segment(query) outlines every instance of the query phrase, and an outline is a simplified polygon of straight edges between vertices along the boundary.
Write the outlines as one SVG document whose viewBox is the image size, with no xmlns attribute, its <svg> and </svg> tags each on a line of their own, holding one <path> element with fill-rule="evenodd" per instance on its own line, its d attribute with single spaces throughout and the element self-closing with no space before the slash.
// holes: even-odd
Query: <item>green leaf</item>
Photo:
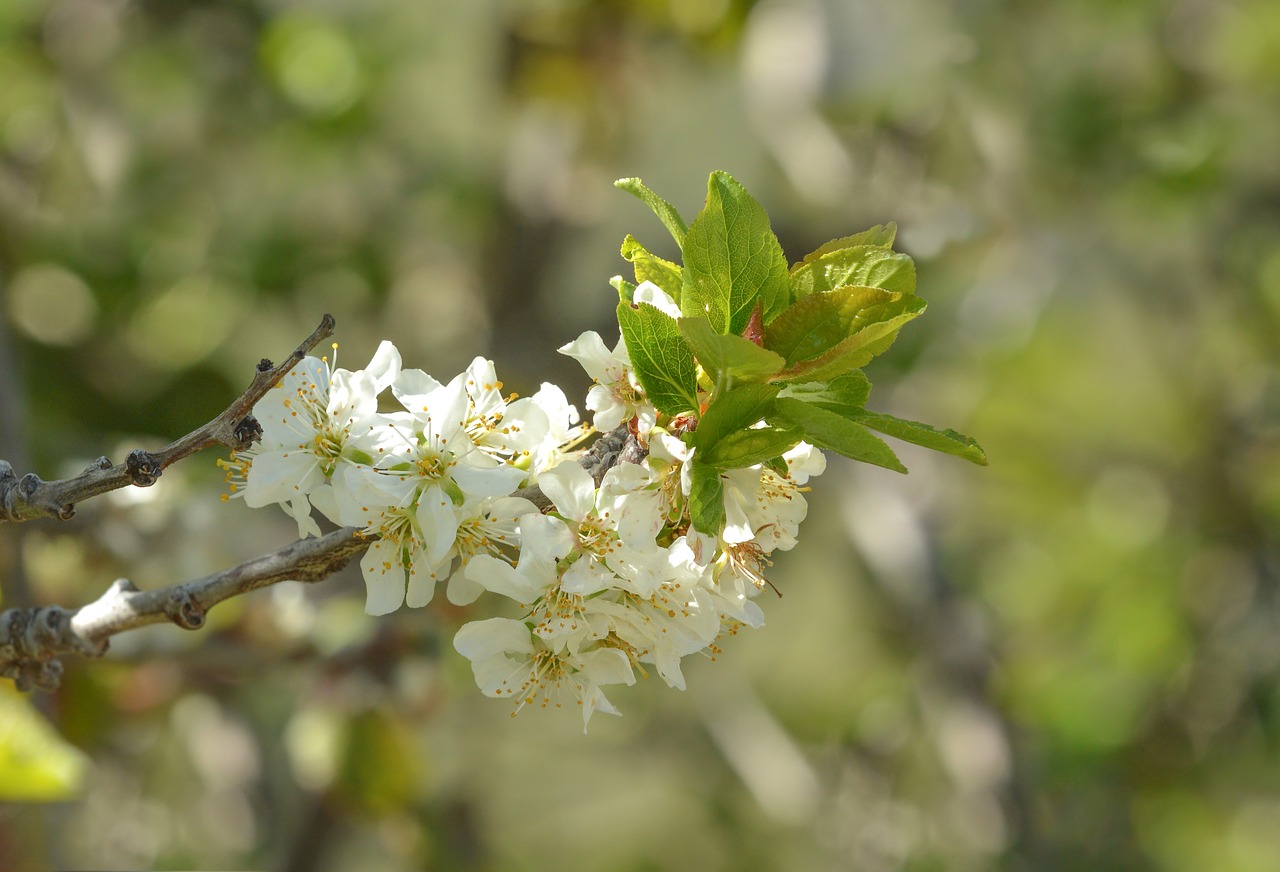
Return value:
<svg viewBox="0 0 1280 872">
<path fill-rule="evenodd" d="M 829 291 L 848 285 L 879 288 L 904 294 L 914 294 L 916 286 L 915 264 L 909 256 L 875 245 L 856 245 L 851 247 L 834 250 L 801 264 L 791 273 L 792 293 L 798 299 L 811 294 Z"/>
<path fill-rule="evenodd" d="M 792 268 L 793 273 L 803 265 L 818 259 L 822 256 L 838 250 L 863 245 L 868 245 L 889 249 L 896 238 L 897 225 L 890 221 L 888 224 L 875 226 L 859 233 L 829 241 L 819 248 L 804 257 L 802 261 Z"/>
<path fill-rule="evenodd" d="M 631 304 L 636 286 L 619 275 L 615 275 L 609 281 L 610 285 L 618 291 L 620 302 Z"/>
<path fill-rule="evenodd" d="M 828 380 L 863 366 L 890 346 L 903 325 L 923 312 L 927 304 L 918 297 L 910 295 L 875 307 L 876 311 L 860 315 L 856 332 L 829 350 L 813 358 L 798 362 L 778 375 L 776 379 L 791 382 L 808 382 Z"/>
<path fill-rule="evenodd" d="M 636 374 L 650 401 L 660 411 L 673 416 L 697 408 L 696 370 L 693 354 L 681 335 L 675 319 L 650 304 L 642 303 L 636 308 L 621 302 L 617 308 L 618 321 Z"/>
<path fill-rule="evenodd" d="M 708 450 L 721 440 L 733 433 L 750 427 L 766 417 L 772 408 L 772 402 L 779 392 L 778 387 L 764 384 L 744 384 L 717 396 L 698 421 L 697 429 L 690 435 L 690 444 L 700 451 Z"/>
<path fill-rule="evenodd" d="M 902 473 L 907 471 L 889 446 L 862 426 L 835 413 L 795 398 L 780 398 L 775 401 L 776 415 L 797 425 L 803 430 L 805 439 L 818 447 L 830 449 L 853 459 L 869 463 Z"/>
<path fill-rule="evenodd" d="M 813 358 L 831 349 L 869 324 L 877 322 L 885 311 L 884 305 L 899 300 L 900 296 L 884 290 L 862 287 L 845 287 L 840 289 L 813 294 L 796 301 L 773 321 L 766 330 L 764 340 L 765 347 L 782 355 L 788 365 Z"/>
<path fill-rule="evenodd" d="M 718 536 L 725 524 L 725 510 L 723 496 L 723 485 L 720 475 L 720 470 L 713 466 L 699 462 L 696 453 L 690 466 L 691 470 L 690 499 L 689 503 L 692 526 L 698 531 L 711 536 Z"/>
<path fill-rule="evenodd" d="M 35 709 L 28 698 L 19 693 L 6 681 L 0 689 L 0 800 L 11 802 L 44 802 L 68 800 L 78 795 L 89 768 L 89 760 L 80 750 L 67 742 Z"/>
<path fill-rule="evenodd" d="M 706 204 L 689 228 L 682 251 L 684 261 L 681 312 L 690 317 L 706 315 L 715 332 L 740 334 L 746 326 L 756 302 L 760 302 L 764 324 L 768 324 L 790 301 L 790 288 L 785 257 L 763 209 L 736 180 L 721 171 L 710 176 Z"/>
<path fill-rule="evenodd" d="M 715 332 L 705 315 L 692 318 L 683 317 L 678 320 L 680 332 L 692 348 L 697 360 L 714 379 L 723 375 L 738 381 L 763 381 L 781 371 L 786 365 L 786 361 L 779 355 L 735 334 L 723 334 Z"/>
<path fill-rule="evenodd" d="M 855 420 L 873 429 L 890 436 L 937 451 L 961 457 L 980 466 L 988 465 L 987 457 L 976 441 L 951 429 L 939 430 L 930 425 L 860 409 L 854 416 Z"/>
<path fill-rule="evenodd" d="M 683 249 L 688 228 L 676 209 L 668 202 L 659 197 L 638 178 L 623 178 L 614 182 L 614 186 L 630 193 L 646 203 L 668 230 L 678 245 Z"/>
<path fill-rule="evenodd" d="M 860 370 L 855 369 L 827 381 L 802 383 L 789 385 L 780 392 L 779 396 L 796 398 L 836 413 L 848 417 L 861 410 L 869 396 L 871 385 L 865 374 Z"/>
<path fill-rule="evenodd" d="M 621 247 L 621 255 L 634 265 L 637 284 L 648 280 L 658 286 L 678 303 L 682 286 L 681 267 L 651 253 L 629 234 L 624 240 Z"/>
<path fill-rule="evenodd" d="M 716 442 L 705 452 L 704 461 L 721 469 L 741 468 L 768 461 L 781 455 L 795 446 L 805 436 L 799 425 L 785 421 L 778 425 L 737 431 Z"/>
</svg>

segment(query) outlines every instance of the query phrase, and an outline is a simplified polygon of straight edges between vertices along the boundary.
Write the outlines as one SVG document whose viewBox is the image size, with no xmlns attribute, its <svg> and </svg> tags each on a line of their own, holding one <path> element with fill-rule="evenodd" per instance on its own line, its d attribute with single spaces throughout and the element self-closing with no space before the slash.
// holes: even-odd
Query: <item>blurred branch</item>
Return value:
<svg viewBox="0 0 1280 872">
<path fill-rule="evenodd" d="M 96 657 L 105 653 L 112 635 L 147 625 L 170 622 L 190 631 L 202 628 L 209 608 L 227 599 L 283 581 L 319 582 L 341 569 L 351 557 L 364 552 L 374 540 L 355 527 L 345 527 L 317 538 L 299 540 L 281 549 L 202 578 L 150 591 L 140 591 L 127 579 L 116 580 L 99 599 L 75 611 L 55 605 L 10 609 L 0 613 L 0 675 L 14 680 L 20 689 L 56 690 L 63 672 L 59 657 L 68 654 Z M 646 453 L 626 423 L 597 440 L 578 461 L 598 482 L 611 467 L 623 461 L 639 462 Z M 535 485 L 516 492 L 544 509 L 551 503 Z M 333 326 L 328 317 L 308 342 L 318 341 L 317 335 Z"/>
<path fill-rule="evenodd" d="M 12 334 L 5 322 L 0 318 L 0 409 L 6 410 L 0 417 L 0 457 L 9 457 L 21 467 L 28 466 L 24 429 L 27 407 L 14 351 Z M 34 603 L 25 569 L 23 550 L 21 546 L 22 527 L 0 527 L 0 600 L 11 606 L 27 606 Z M 5 296 L 5 278 L 3 260 L 0 257 L 0 300 Z"/>
<path fill-rule="evenodd" d="M 76 502 L 130 485 L 144 487 L 151 486 L 168 466 L 207 447 L 221 445 L 237 450 L 246 448 L 259 437 L 262 428 L 250 413 L 257 402 L 314 347 L 332 334 L 335 324 L 333 316 L 325 315 L 317 329 L 281 364 L 275 365 L 265 358 L 259 363 L 250 386 L 219 415 L 203 426 L 156 452 L 137 450 L 130 453 L 123 465 L 115 465 L 105 456 L 99 457 L 75 478 L 45 482 L 33 473 L 18 477 L 8 461 L 0 460 L 0 521 L 24 521 L 40 517 L 55 517 L 66 520 L 74 516 Z"/>
</svg>

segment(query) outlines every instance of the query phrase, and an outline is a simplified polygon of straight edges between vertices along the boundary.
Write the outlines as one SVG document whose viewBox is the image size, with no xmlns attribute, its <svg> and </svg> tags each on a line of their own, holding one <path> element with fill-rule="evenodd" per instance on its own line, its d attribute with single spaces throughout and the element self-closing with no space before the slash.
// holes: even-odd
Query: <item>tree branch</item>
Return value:
<svg viewBox="0 0 1280 872">
<path fill-rule="evenodd" d="M 107 652 L 109 637 L 124 631 L 167 621 L 191 631 L 203 627 L 208 609 L 227 599 L 285 580 L 312 582 L 323 580 L 368 548 L 372 540 L 360 536 L 357 528 L 345 527 L 317 538 L 298 540 L 288 546 L 205 577 L 150 591 L 139 591 L 129 579 L 119 578 L 95 601 L 75 611 L 53 605 L 0 612 L 0 675 L 13 679 L 22 691 L 34 687 L 50 691 L 57 688 L 63 668 L 57 658 L 67 653 L 95 657 Z"/>
<path fill-rule="evenodd" d="M 171 622 L 191 631 L 203 627 L 208 609 L 227 599 L 286 580 L 316 582 L 325 579 L 368 548 L 373 540 L 354 527 L 345 527 L 317 538 L 302 539 L 278 550 L 204 577 L 149 591 L 140 591 L 127 579 L 118 579 L 96 600 L 74 611 L 56 605 L 8 609 L 0 614 L 0 676 L 12 678 L 20 689 L 56 690 L 63 672 L 59 657 L 68 654 L 96 657 L 105 653 L 112 635 L 151 624 Z M 608 469 L 620 462 L 640 462 L 647 452 L 625 424 L 598 439 L 578 461 L 599 483 Z M 544 509 L 551 503 L 537 486 L 515 492 Z"/>
<path fill-rule="evenodd" d="M 314 332 L 281 364 L 275 366 L 267 358 L 261 361 L 248 388 L 220 414 L 208 423 L 156 452 L 133 450 L 122 465 L 115 465 L 105 456 L 97 458 L 79 475 L 71 479 L 43 481 L 33 472 L 18 478 L 9 462 L 0 459 L 0 521 L 24 521 L 40 517 L 54 517 L 66 520 L 74 516 L 76 502 L 131 485 L 145 487 L 152 485 L 168 466 L 207 447 L 219 444 L 234 450 L 245 449 L 260 436 L 261 427 L 250 413 L 257 402 L 314 347 L 334 332 L 335 320 L 327 313 Z"/>
</svg>

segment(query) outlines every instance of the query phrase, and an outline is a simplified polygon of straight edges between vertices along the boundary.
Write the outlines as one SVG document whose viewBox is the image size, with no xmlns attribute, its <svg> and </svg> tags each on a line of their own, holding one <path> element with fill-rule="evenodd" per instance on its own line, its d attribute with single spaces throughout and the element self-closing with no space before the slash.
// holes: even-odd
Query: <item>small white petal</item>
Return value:
<svg viewBox="0 0 1280 872">
<path fill-rule="evenodd" d="M 403 604 L 405 595 L 405 573 L 400 561 L 399 548 L 394 544 L 379 539 L 371 545 L 360 562 L 367 589 L 366 612 L 371 615 L 383 615 L 396 611 Z"/>
</svg>

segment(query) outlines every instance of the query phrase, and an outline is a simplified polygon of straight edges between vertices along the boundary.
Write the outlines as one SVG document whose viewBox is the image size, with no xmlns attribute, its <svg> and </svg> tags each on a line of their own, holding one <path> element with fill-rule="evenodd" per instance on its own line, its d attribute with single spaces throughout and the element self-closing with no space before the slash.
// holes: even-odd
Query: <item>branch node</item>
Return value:
<svg viewBox="0 0 1280 872">
<path fill-rule="evenodd" d="M 172 622 L 185 629 L 196 630 L 204 625 L 206 617 L 206 610 L 196 600 L 188 590 L 178 589 L 172 592 L 165 606 L 165 614 Z"/>
<path fill-rule="evenodd" d="M 108 596 L 137 592 L 138 588 L 130 579 L 122 577 L 116 579 L 110 586 L 107 593 Z"/>
<path fill-rule="evenodd" d="M 274 366 L 273 362 L 267 358 L 262 358 L 256 366 L 257 371 L 262 373 L 269 372 Z"/>
<path fill-rule="evenodd" d="M 105 456 L 100 456 L 89 463 L 83 472 L 88 473 L 110 469 L 113 465 L 112 461 Z"/>
<path fill-rule="evenodd" d="M 239 443 L 239 447 L 243 449 L 260 440 L 263 434 L 263 428 L 253 415 L 248 415 L 238 423 L 233 432 L 234 437 Z"/>
<path fill-rule="evenodd" d="M 0 460 L 0 484 L 6 483 L 16 478 L 12 465 L 7 460 Z"/>
<path fill-rule="evenodd" d="M 63 667 L 60 661 L 56 659 L 25 661 L 17 666 L 17 674 L 14 678 L 15 684 L 19 691 L 27 691 L 35 689 L 47 692 L 51 692 L 58 689 L 63 672 Z"/>
<path fill-rule="evenodd" d="M 126 460 L 126 470 L 133 485 L 141 487 L 147 487 L 153 485 L 163 472 L 163 467 L 159 460 L 149 452 L 141 449 L 131 451 Z"/>
<path fill-rule="evenodd" d="M 18 487 L 19 492 L 24 498 L 29 500 L 35 493 L 42 481 L 36 473 L 28 473 L 19 480 Z"/>
</svg>

